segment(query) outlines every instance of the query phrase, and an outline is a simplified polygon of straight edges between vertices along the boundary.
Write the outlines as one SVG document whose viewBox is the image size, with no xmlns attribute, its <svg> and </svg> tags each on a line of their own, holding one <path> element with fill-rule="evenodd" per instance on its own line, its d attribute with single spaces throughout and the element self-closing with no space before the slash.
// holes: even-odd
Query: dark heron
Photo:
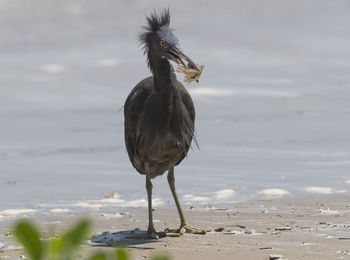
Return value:
<svg viewBox="0 0 350 260">
<path fill-rule="evenodd" d="M 156 238 L 158 234 L 154 228 L 152 214 L 152 179 L 168 171 L 167 179 L 177 207 L 181 222 L 180 228 L 169 230 L 171 232 L 204 234 L 205 230 L 199 230 L 188 225 L 183 214 L 175 189 L 174 166 L 178 165 L 185 157 L 191 145 L 192 139 L 195 140 L 194 133 L 195 109 L 190 95 L 181 83 L 177 80 L 170 60 L 182 65 L 186 68 L 198 69 L 194 62 L 179 49 L 179 42 L 169 27 L 170 19 L 169 10 L 165 10 L 159 17 L 155 12 L 147 18 L 147 25 L 144 32 L 138 37 L 147 55 L 148 66 L 153 76 L 144 79 L 135 86 L 127 98 L 124 107 L 125 125 L 125 143 L 131 163 L 138 172 L 146 176 L 146 186 L 148 198 L 148 206 L 149 222 L 147 235 Z"/>
</svg>

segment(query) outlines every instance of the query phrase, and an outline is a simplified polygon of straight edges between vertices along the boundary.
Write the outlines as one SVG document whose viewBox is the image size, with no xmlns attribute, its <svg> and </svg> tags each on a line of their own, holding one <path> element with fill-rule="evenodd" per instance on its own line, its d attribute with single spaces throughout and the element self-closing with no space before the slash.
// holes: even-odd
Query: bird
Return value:
<svg viewBox="0 0 350 260">
<path fill-rule="evenodd" d="M 198 145 L 195 135 L 195 109 L 191 96 L 181 82 L 177 80 L 171 61 L 190 69 L 199 70 L 195 63 L 179 48 L 179 41 L 170 27 L 170 13 L 168 8 L 159 13 L 154 12 L 145 18 L 147 25 L 143 27 L 143 31 L 138 37 L 139 41 L 143 47 L 144 53 L 147 57 L 147 64 L 152 75 L 140 81 L 131 91 L 124 104 L 124 135 L 127 152 L 132 165 L 138 172 L 146 177 L 146 186 L 148 201 L 148 227 L 146 235 L 152 238 L 158 238 L 161 232 L 157 233 L 153 223 L 152 206 L 152 193 L 153 185 L 151 179 L 161 175 L 168 171 L 167 178 L 177 209 L 180 219 L 180 228 L 167 229 L 165 233 L 170 232 L 183 233 L 205 234 L 205 230 L 198 229 L 187 224 L 175 188 L 174 167 L 180 164 L 187 155 L 193 141 Z"/>
</svg>

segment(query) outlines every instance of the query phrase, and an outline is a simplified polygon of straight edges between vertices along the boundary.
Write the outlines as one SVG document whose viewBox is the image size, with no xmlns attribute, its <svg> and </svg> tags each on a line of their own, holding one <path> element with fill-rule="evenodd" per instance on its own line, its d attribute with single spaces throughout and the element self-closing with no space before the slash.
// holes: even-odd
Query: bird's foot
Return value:
<svg viewBox="0 0 350 260">
<path fill-rule="evenodd" d="M 209 230 L 195 228 L 187 224 L 183 225 L 181 225 L 180 228 L 176 229 L 177 228 L 173 229 L 168 228 L 164 231 L 168 236 L 168 234 L 172 234 L 176 233 L 182 235 L 186 233 L 196 234 L 200 234 L 204 235 Z"/>
</svg>

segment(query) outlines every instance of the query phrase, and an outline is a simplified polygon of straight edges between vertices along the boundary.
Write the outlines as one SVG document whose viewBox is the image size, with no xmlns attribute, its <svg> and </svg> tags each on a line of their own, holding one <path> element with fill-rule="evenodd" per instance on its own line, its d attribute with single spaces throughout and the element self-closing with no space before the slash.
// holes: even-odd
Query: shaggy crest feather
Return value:
<svg viewBox="0 0 350 260">
<path fill-rule="evenodd" d="M 155 10 L 150 16 L 146 16 L 146 20 L 148 24 L 148 26 L 144 26 L 141 28 L 145 29 L 145 32 L 141 33 L 138 37 L 139 43 L 143 46 L 144 50 L 144 54 L 146 54 L 150 46 L 152 35 L 156 33 L 161 27 L 166 25 L 169 26 L 170 22 L 170 14 L 169 9 L 165 9 L 161 14 L 160 16 L 156 14 Z"/>
</svg>

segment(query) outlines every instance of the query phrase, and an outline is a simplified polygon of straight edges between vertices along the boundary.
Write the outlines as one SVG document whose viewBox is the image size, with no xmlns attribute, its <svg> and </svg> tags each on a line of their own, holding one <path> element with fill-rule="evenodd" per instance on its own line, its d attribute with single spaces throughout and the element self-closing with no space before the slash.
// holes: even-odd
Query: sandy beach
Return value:
<svg viewBox="0 0 350 260">
<path fill-rule="evenodd" d="M 282 259 L 350 259 L 349 245 L 350 241 L 350 195 L 322 195 L 320 196 L 311 196 L 300 199 L 255 200 L 250 202 L 218 205 L 210 205 L 186 206 L 185 213 L 190 223 L 195 227 L 212 229 L 223 228 L 221 232 L 210 231 L 205 235 L 198 235 L 186 234 L 180 237 L 168 237 L 155 240 L 123 240 L 134 259 L 147 259 L 156 252 L 169 253 L 173 259 L 262 259 L 269 259 L 270 255 L 280 255 Z M 123 231 L 138 229 L 145 230 L 147 225 L 147 210 L 144 206 L 138 208 L 127 208 L 114 214 L 106 214 L 97 210 L 93 210 L 89 213 L 82 214 L 60 213 L 37 216 L 31 214 L 27 216 L 40 225 L 43 231 L 47 234 L 51 232 L 59 232 L 66 229 L 79 218 L 86 217 L 93 221 L 93 234 L 103 241 L 102 237 L 112 237 L 104 231 L 112 234 Z M 0 224 L 0 259 L 17 259 L 24 253 L 16 245 L 11 234 L 6 235 L 14 219 L 10 219 Z M 175 207 L 156 207 L 154 212 L 156 229 L 161 231 L 168 227 L 175 227 L 179 224 Z M 112 250 L 110 246 L 116 243 L 107 238 L 103 243 L 94 243 L 90 241 L 81 249 L 80 256 L 84 258 L 97 250 Z"/>
</svg>

